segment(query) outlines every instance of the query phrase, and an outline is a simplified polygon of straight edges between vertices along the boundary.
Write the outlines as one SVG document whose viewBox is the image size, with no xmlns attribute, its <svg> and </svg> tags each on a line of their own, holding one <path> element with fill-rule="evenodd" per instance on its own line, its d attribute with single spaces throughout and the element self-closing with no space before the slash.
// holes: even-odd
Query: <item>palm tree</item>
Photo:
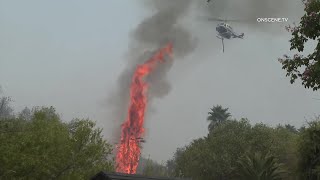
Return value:
<svg viewBox="0 0 320 180">
<path fill-rule="evenodd" d="M 286 172 L 282 170 L 282 165 L 277 163 L 275 157 L 270 155 L 271 154 L 261 155 L 260 153 L 256 153 L 252 155 L 247 154 L 244 158 L 243 158 L 238 161 L 238 165 L 239 165 L 237 170 L 238 172 L 239 178 L 245 180 L 279 180 L 283 179 L 283 175 Z"/>
<path fill-rule="evenodd" d="M 228 111 L 228 108 L 223 108 L 222 106 L 218 105 L 217 106 L 213 106 L 213 108 L 211 108 L 211 112 L 207 113 L 210 115 L 207 118 L 207 120 L 211 123 L 208 126 L 209 132 L 211 132 L 214 128 L 228 119 L 231 115 Z"/>
</svg>

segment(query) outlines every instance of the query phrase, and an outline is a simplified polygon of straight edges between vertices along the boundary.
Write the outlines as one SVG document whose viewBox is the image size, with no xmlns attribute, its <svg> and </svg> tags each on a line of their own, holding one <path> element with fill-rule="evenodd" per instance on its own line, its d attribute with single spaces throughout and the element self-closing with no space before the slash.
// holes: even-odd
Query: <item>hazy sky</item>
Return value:
<svg viewBox="0 0 320 180">
<path fill-rule="evenodd" d="M 107 138 L 111 135 L 111 126 L 107 111 L 106 98 L 114 88 L 118 77 L 124 67 L 125 54 L 128 50 L 129 34 L 137 25 L 148 14 L 137 0 L 99 0 L 91 1 L 77 0 L 63 1 L 35 0 L 24 1 L 6 0 L 0 0 L 0 84 L 4 93 L 13 98 L 16 110 L 20 110 L 27 106 L 54 106 L 66 122 L 76 117 L 93 119 L 99 122 L 99 126 L 103 127 Z M 168 96 L 153 102 L 156 113 L 147 115 L 146 124 L 147 131 L 145 147 L 143 153 L 158 161 L 166 160 L 172 156 L 176 148 L 188 144 L 192 139 L 206 135 L 208 123 L 206 121 L 207 113 L 212 106 L 219 104 L 229 108 L 232 115 L 236 118 L 246 117 L 254 123 L 261 122 L 269 124 L 288 123 L 299 126 L 319 112 L 320 102 L 312 98 L 319 98 L 320 94 L 305 89 L 298 83 L 291 85 L 277 59 L 289 51 L 289 34 L 285 35 L 284 30 L 280 29 L 272 33 L 260 32 L 245 25 L 234 25 L 239 32 L 245 32 L 245 40 L 237 39 L 225 42 L 225 53 L 221 53 L 221 45 L 215 36 L 215 24 L 195 23 L 191 31 L 198 39 L 198 46 L 195 52 L 182 63 L 176 63 L 170 72 L 170 80 L 173 89 Z"/>
</svg>

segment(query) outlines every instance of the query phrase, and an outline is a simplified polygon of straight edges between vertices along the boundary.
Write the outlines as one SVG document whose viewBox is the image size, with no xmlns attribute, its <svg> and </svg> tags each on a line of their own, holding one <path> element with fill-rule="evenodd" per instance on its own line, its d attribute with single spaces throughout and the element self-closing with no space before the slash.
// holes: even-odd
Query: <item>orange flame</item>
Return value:
<svg viewBox="0 0 320 180">
<path fill-rule="evenodd" d="M 143 79 L 148 75 L 156 68 L 159 63 L 164 61 L 164 55 L 172 55 L 172 44 L 170 43 L 161 49 L 151 58 L 144 63 L 138 66 L 137 67 L 132 79 L 130 91 L 130 103 L 128 111 L 128 115 L 126 121 L 121 125 L 122 130 L 120 143 L 118 146 L 118 150 L 116 158 L 117 168 L 116 166 L 116 171 L 120 173 L 135 174 L 137 169 L 140 156 L 140 142 L 137 140 L 140 139 L 144 132 L 143 123 L 144 125 L 145 111 L 147 103 L 147 98 L 146 94 L 148 89 L 148 85 Z"/>
</svg>

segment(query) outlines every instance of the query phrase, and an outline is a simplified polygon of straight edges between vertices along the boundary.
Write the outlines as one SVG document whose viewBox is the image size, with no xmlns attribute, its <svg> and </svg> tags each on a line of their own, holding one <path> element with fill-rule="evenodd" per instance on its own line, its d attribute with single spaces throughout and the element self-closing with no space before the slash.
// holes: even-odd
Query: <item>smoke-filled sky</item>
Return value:
<svg viewBox="0 0 320 180">
<path fill-rule="evenodd" d="M 288 123 L 299 126 L 319 112 L 320 101 L 315 100 L 320 94 L 303 88 L 299 83 L 291 85 L 277 58 L 289 52 L 289 35 L 283 28 L 284 24 L 258 24 L 251 21 L 258 17 L 288 17 L 291 22 L 301 15 L 299 0 L 289 3 L 289 0 L 266 0 L 262 1 L 242 0 L 213 1 L 209 6 L 205 0 L 196 4 L 186 0 L 161 0 L 156 1 L 134 0 L 59 1 L 39 0 L 20 1 L 8 0 L 0 0 L 0 84 L 4 93 L 14 99 L 15 110 L 20 110 L 27 106 L 54 106 L 61 115 L 64 120 L 68 121 L 76 117 L 94 119 L 103 128 L 107 138 L 114 144 L 116 128 L 124 119 L 117 119 L 123 98 L 129 90 L 122 86 L 128 79 L 126 75 L 136 62 L 144 62 L 137 57 L 144 57 L 146 51 L 152 51 L 167 40 L 175 38 L 176 59 L 158 76 L 150 79 L 158 79 L 153 87 L 152 109 L 148 111 L 146 122 L 147 133 L 143 153 L 158 161 L 164 161 L 171 157 L 176 148 L 186 145 L 193 139 L 206 135 L 208 123 L 206 121 L 207 113 L 212 106 L 219 104 L 229 108 L 234 118 L 246 117 L 254 123 L 261 122 L 269 124 Z M 208 22 L 201 18 L 205 16 L 242 20 L 241 22 L 230 22 L 236 32 L 245 32 L 245 39 L 225 40 L 225 53 L 221 52 L 221 43 L 215 36 L 215 22 Z M 128 110 L 123 108 L 123 118 Z M 157 19 L 157 14 L 165 14 Z M 308 50 L 312 50 L 311 44 Z"/>
</svg>

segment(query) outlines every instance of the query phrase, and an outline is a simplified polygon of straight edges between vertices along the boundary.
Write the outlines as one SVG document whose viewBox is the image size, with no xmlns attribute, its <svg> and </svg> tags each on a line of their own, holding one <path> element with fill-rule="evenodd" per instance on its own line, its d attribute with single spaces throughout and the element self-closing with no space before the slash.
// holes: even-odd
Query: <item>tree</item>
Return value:
<svg viewBox="0 0 320 180">
<path fill-rule="evenodd" d="M 11 106 L 10 105 L 11 101 L 12 103 L 12 99 L 10 97 L 0 96 L 0 119 L 9 118 L 13 117 L 13 110 Z M 0 94 L 2 94 L 2 89 L 0 85 Z"/>
<path fill-rule="evenodd" d="M 170 176 L 169 175 L 167 171 L 166 165 L 165 167 L 164 165 L 157 163 L 157 162 L 150 159 L 151 158 L 146 159 L 144 158 L 140 158 L 144 160 L 143 161 L 142 174 L 146 176 L 166 177 Z"/>
<path fill-rule="evenodd" d="M 297 146 L 300 134 L 296 132 L 292 132 L 291 129 L 288 129 L 284 126 L 278 126 L 280 127 L 272 128 L 272 141 L 270 145 L 270 149 L 273 156 L 277 158 L 279 163 L 283 164 L 287 170 L 286 176 L 290 179 L 296 179 L 297 175 L 298 167 L 298 146 Z"/>
<path fill-rule="evenodd" d="M 199 180 L 212 179 L 212 175 L 210 172 L 212 165 L 209 164 L 213 161 L 208 158 L 208 152 L 209 148 L 207 146 L 206 140 L 202 138 L 195 140 L 183 150 L 179 156 L 179 157 L 175 158 L 175 163 L 174 176 L 177 177 L 190 177 L 190 178 Z"/>
<path fill-rule="evenodd" d="M 303 179 L 311 180 L 315 180 L 320 178 L 320 121 L 318 118 L 317 120 L 310 122 L 303 132 L 302 133 L 300 137 L 299 146 L 299 168 L 300 174 Z"/>
<path fill-rule="evenodd" d="M 299 25 L 294 27 L 287 27 L 287 30 L 292 32 L 291 45 L 290 50 L 296 50 L 303 53 L 306 42 L 310 40 L 317 40 L 318 42 L 314 52 L 306 56 L 300 54 L 296 54 L 292 57 L 287 56 L 289 55 L 284 55 L 284 58 L 279 58 L 279 60 L 282 64 L 282 69 L 286 70 L 287 72 L 286 76 L 288 76 L 291 78 L 290 82 L 294 83 L 298 78 L 302 80 L 302 84 L 306 88 L 311 88 L 315 91 L 320 88 L 320 30 L 319 32 L 320 26 L 319 22 L 320 20 L 320 1 L 316 0 L 304 0 L 305 8 L 305 15 L 302 17 Z"/>
<path fill-rule="evenodd" d="M 19 113 L 19 118 L 27 121 L 31 120 L 32 116 L 32 113 L 30 109 L 26 107 Z"/>
<path fill-rule="evenodd" d="M 13 110 L 11 106 L 10 105 L 11 101 L 12 103 L 12 99 L 9 97 L 0 97 L 0 119 L 9 118 L 13 117 Z"/>
<path fill-rule="evenodd" d="M 195 140 L 184 149 L 178 158 L 175 158 L 175 176 L 188 177 L 199 180 L 215 179 L 217 180 L 238 179 L 238 164 L 239 158 L 245 156 L 246 153 L 253 154 L 265 154 L 270 153 L 271 156 L 277 159 L 279 163 L 284 164 L 288 170 L 295 172 L 297 165 L 297 150 L 296 145 L 298 134 L 291 132 L 284 127 L 279 127 L 273 128 L 261 123 L 252 126 L 247 119 L 243 119 L 239 120 L 227 120 L 218 126 L 206 137 Z M 286 178 L 290 179 L 297 174 L 286 174 Z"/>
<path fill-rule="evenodd" d="M 104 140 L 101 134 L 101 129 L 95 129 L 95 123 L 89 120 L 77 119 L 69 123 L 65 123 L 61 121 L 54 108 L 35 108 L 32 113 L 31 119 L 27 120 L 19 118 L 13 118 L 0 121 L 0 140 L 1 144 L 0 149 L 0 179 L 19 179 L 23 178 L 30 179 L 88 179 L 99 171 L 104 170 L 109 171 L 113 171 L 112 161 L 110 161 L 111 150 L 111 145 Z"/>
<path fill-rule="evenodd" d="M 176 160 L 176 175 L 179 175 L 183 177 L 190 177 L 194 179 L 200 180 L 217 179 L 217 180 L 224 179 L 230 179 L 234 174 L 233 170 L 240 155 L 247 151 L 249 145 L 249 141 L 245 141 L 249 136 L 248 132 L 251 128 L 250 124 L 244 119 L 240 121 L 228 120 L 219 126 L 216 127 L 215 130 L 206 137 L 195 140 L 189 145 L 185 148 L 183 152 Z"/>
<path fill-rule="evenodd" d="M 112 147 L 107 141 L 103 139 L 102 131 L 103 130 L 99 128 L 95 129 L 95 122 L 88 119 L 76 119 L 68 123 L 69 139 L 71 146 L 71 155 L 69 159 L 69 163 L 65 165 L 64 171 L 67 171 L 65 174 L 65 177 L 70 177 L 70 179 L 76 179 L 80 178 L 83 179 L 87 179 L 99 171 L 103 170 L 106 171 L 113 171 L 113 162 L 110 156 L 112 152 Z M 70 173 L 66 170 L 69 169 Z"/>
<path fill-rule="evenodd" d="M 231 115 L 228 111 L 228 108 L 223 108 L 222 106 L 218 105 L 217 106 L 213 106 L 213 108 L 211 108 L 211 112 L 207 113 L 210 115 L 207 118 L 207 119 L 210 123 L 208 127 L 210 133 L 215 127 L 216 127 L 220 124 L 226 121 Z"/>
<path fill-rule="evenodd" d="M 288 124 L 286 124 L 285 127 L 287 130 L 293 133 L 298 133 L 299 132 L 295 127 L 295 126 Z"/>
<path fill-rule="evenodd" d="M 171 177 L 180 177 L 181 174 L 179 168 L 178 170 L 177 161 L 181 156 L 184 153 L 185 149 L 186 148 L 178 148 L 175 153 L 172 159 L 168 160 L 166 164 L 166 167 L 168 172 L 168 176 Z"/>
<path fill-rule="evenodd" d="M 152 176 L 153 174 L 154 168 L 153 170 L 153 165 L 151 161 L 152 160 L 148 160 L 145 167 L 143 171 L 143 175 L 148 176 Z"/>
<path fill-rule="evenodd" d="M 283 174 L 285 174 L 285 172 L 282 168 L 281 164 L 277 163 L 276 158 L 273 156 L 269 154 L 263 155 L 260 153 L 255 153 L 253 154 L 249 153 L 239 160 L 238 163 L 239 163 L 237 171 L 238 171 L 239 177 L 242 180 L 282 180 L 283 178 Z"/>
</svg>

